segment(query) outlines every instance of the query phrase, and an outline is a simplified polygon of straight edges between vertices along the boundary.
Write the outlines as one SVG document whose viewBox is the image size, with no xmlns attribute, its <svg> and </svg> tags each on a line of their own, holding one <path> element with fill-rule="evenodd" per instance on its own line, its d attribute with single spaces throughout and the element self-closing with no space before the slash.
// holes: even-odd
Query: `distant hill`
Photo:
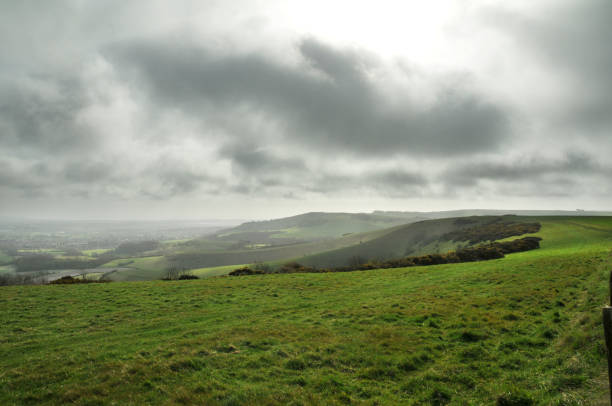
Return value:
<svg viewBox="0 0 612 406">
<path fill-rule="evenodd" d="M 316 254 L 300 259 L 300 264 L 318 267 L 335 267 L 348 265 L 352 262 L 364 262 L 374 260 L 380 261 L 408 256 L 435 253 L 444 253 L 465 246 L 472 245 L 470 230 L 484 230 L 496 225 L 532 221 L 530 217 L 511 216 L 481 216 L 461 217 L 427 220 L 401 226 L 391 229 L 377 237 L 359 244 Z"/>
<path fill-rule="evenodd" d="M 589 211 L 577 209 L 578 210 L 511 210 L 485 209 L 462 209 L 460 210 L 421 212 L 385 211 L 374 211 L 372 214 L 378 215 L 403 216 L 427 219 L 450 218 L 455 217 L 478 216 L 495 216 L 511 214 L 519 216 L 612 216 L 612 211 Z"/>
<path fill-rule="evenodd" d="M 383 260 L 412 255 L 421 255 L 433 253 L 443 253 L 469 245 L 469 241 L 439 240 L 444 234 L 508 217 L 518 222 L 517 214 L 523 216 L 533 215 L 544 216 L 593 214 L 593 212 L 496 210 L 479 210 L 475 209 L 435 212 L 394 212 L 376 211 L 372 213 L 336 213 L 314 212 L 273 220 L 247 222 L 236 227 L 223 230 L 213 235 L 181 244 L 174 252 L 165 254 L 169 262 L 184 268 L 198 268 L 244 264 L 259 262 L 272 262 L 277 264 L 294 260 L 304 265 L 318 267 L 331 267 L 346 266 L 350 261 Z M 467 216 L 472 220 L 467 223 L 456 220 Z"/>
<path fill-rule="evenodd" d="M 425 220 L 473 216 L 497 216 L 511 214 L 521 216 L 612 216 L 612 212 L 545 210 L 499 210 L 477 209 L 464 209 L 462 210 L 423 212 L 409 211 L 374 211 L 370 213 L 346 213 L 312 212 L 285 218 L 247 222 L 235 227 L 219 231 L 212 238 L 223 240 L 243 240 L 262 243 L 281 243 L 311 241 L 323 239 L 336 238 L 352 233 L 362 233 Z"/>
<path fill-rule="evenodd" d="M 339 213 L 312 212 L 290 217 L 263 221 L 256 221 L 244 223 L 236 227 L 220 231 L 213 237 L 218 239 L 233 240 L 250 240 L 260 242 L 281 242 L 310 241 L 342 237 L 354 233 L 360 233 L 378 230 L 430 218 L 417 213 L 405 212 L 388 213 L 384 212 L 370 213 Z"/>
</svg>

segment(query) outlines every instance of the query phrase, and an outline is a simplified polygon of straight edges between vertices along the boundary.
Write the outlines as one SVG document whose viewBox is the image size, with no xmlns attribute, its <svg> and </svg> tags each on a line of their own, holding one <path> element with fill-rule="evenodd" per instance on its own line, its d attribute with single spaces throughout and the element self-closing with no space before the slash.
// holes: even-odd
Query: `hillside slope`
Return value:
<svg viewBox="0 0 612 406">
<path fill-rule="evenodd" d="M 592 405 L 607 397 L 600 307 L 607 299 L 607 277 L 612 265 L 612 218 L 569 218 L 540 218 L 542 243 L 541 249 L 509 255 L 498 260 L 427 267 L 324 274 L 269 275 L 176 282 L 140 282 L 97 285 L 0 287 L 0 370 L 0 404 L 161 404 L 260 405 L 373 404 L 439 405 L 450 404 Z"/>
<path fill-rule="evenodd" d="M 331 267 L 344 266 L 355 260 L 363 262 L 378 261 L 399 258 L 411 255 L 419 255 L 433 253 L 443 253 L 470 245 L 469 241 L 455 237 L 443 238 L 447 235 L 460 234 L 462 230 L 479 229 L 495 224 L 501 224 L 533 221 L 532 218 L 511 216 L 476 216 L 467 217 L 427 220 L 397 227 L 377 237 L 356 245 L 335 249 L 301 258 L 299 262 L 305 265 L 319 267 Z"/>
<path fill-rule="evenodd" d="M 426 218 L 414 213 L 377 214 L 373 213 L 341 213 L 312 212 L 290 217 L 263 221 L 247 222 L 233 228 L 221 231 L 214 236 L 221 239 L 242 239 L 262 241 L 309 241 L 336 238 L 353 233 L 362 233 L 387 228 L 420 220 Z"/>
</svg>

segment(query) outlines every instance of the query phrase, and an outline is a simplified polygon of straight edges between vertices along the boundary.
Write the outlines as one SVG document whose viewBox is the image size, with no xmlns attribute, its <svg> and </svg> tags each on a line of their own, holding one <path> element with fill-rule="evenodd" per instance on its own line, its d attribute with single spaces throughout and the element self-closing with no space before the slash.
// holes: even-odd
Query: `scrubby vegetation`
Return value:
<svg viewBox="0 0 612 406">
<path fill-rule="evenodd" d="M 173 266 L 169 268 L 165 271 L 165 275 L 161 279 L 165 281 L 182 280 L 192 280 L 199 279 L 199 277 L 193 274 L 190 270 L 182 269 Z"/>
<path fill-rule="evenodd" d="M 126 242 L 122 243 L 114 250 L 115 254 L 120 255 L 133 255 L 143 253 L 143 252 L 156 250 L 159 246 L 159 242 L 155 241 L 138 241 L 136 242 Z"/>
<path fill-rule="evenodd" d="M 99 283 L 107 283 L 111 281 L 104 279 L 92 279 L 84 277 L 79 277 L 81 278 L 70 276 L 65 276 L 49 282 L 49 284 L 54 285 L 69 285 L 76 284 Z"/>
<path fill-rule="evenodd" d="M 380 263 L 393 258 L 443 253 L 464 247 L 469 241 L 447 240 L 443 238 L 476 238 L 479 228 L 488 227 L 480 236 L 492 237 L 515 234 L 527 230 L 522 224 L 526 222 L 524 218 L 504 216 L 478 216 L 461 219 L 451 218 L 413 222 L 420 219 L 417 213 L 363 214 L 329 213 L 309 213 L 304 215 L 265 222 L 248 223 L 204 238 L 158 242 L 154 240 L 114 242 L 119 245 L 112 249 L 77 249 L 100 244 L 81 243 L 59 248 L 19 248 L 13 243 L 0 240 L 0 263 L 8 264 L 10 271 L 19 273 L 45 271 L 52 277 L 62 276 L 65 270 L 90 270 L 93 274 L 98 267 L 116 271 L 108 276 L 116 281 L 131 280 L 150 280 L 162 278 L 167 267 L 197 270 L 227 266 L 232 270 L 243 264 L 256 263 L 279 263 L 295 260 L 311 268 L 335 268 L 347 266 L 353 268 L 368 262 Z M 375 228 L 394 225 L 400 223 L 410 223 L 384 229 Z M 212 271 L 211 275 L 218 275 L 218 271 Z M 461 230 L 469 230 L 462 235 Z"/>
<path fill-rule="evenodd" d="M 24 274 L 2 273 L 0 276 L 0 286 L 19 285 L 26 285 L 35 284 L 44 274 L 38 273 Z"/>
<path fill-rule="evenodd" d="M 17 272 L 26 272 L 46 270 L 69 269 L 78 269 L 93 268 L 101 265 L 113 259 L 113 256 L 108 254 L 103 254 L 96 258 L 83 258 L 79 257 L 69 258 L 59 258 L 51 254 L 31 254 L 18 257 L 14 262 Z"/>
<path fill-rule="evenodd" d="M 260 271 L 256 272 L 247 268 L 237 269 L 229 274 L 235 276 L 269 273 L 304 273 L 327 272 L 346 272 L 360 270 L 367 270 L 436 265 L 454 263 L 480 261 L 503 258 L 505 254 L 526 251 L 539 248 L 541 237 L 526 237 L 525 238 L 502 242 L 496 242 L 462 249 L 444 254 L 431 254 L 384 261 L 365 261 L 355 257 L 351 265 L 331 268 L 317 268 L 305 266 L 295 262 L 290 262 L 277 269 L 271 269 L 267 272 Z"/>
<path fill-rule="evenodd" d="M 452 218 L 422 221 L 391 229 L 377 237 L 351 246 L 315 254 L 300 258 L 299 262 L 307 266 L 317 268 L 324 268 L 355 267 L 355 265 L 369 262 L 382 263 L 388 260 L 410 256 L 421 256 L 427 254 L 443 254 L 449 251 L 454 251 L 477 243 L 515 236 L 530 232 L 536 232 L 539 226 L 532 218 L 528 218 L 513 216 L 475 216 L 464 218 Z"/>
<path fill-rule="evenodd" d="M 166 281 L 56 286 L 13 286 L 0 288 L 0 404 L 78 404 L 335 405 L 351 404 L 364 405 L 599 405 L 608 400 L 606 366 L 601 324 L 601 305 L 607 301 L 608 272 L 612 267 L 612 218 L 541 219 L 541 249 L 510 254 L 499 260 L 345 273 L 256 275 L 246 278 L 214 278 L 187 283 Z"/>
<path fill-rule="evenodd" d="M 541 225 L 536 222 L 528 222 L 505 221 L 503 217 L 497 217 L 491 223 L 463 229 L 457 230 L 447 233 L 440 237 L 440 241 L 467 241 L 471 244 L 475 244 L 486 241 L 493 241 L 529 233 L 537 233 L 540 229 Z M 454 221 L 457 224 L 471 224 L 472 219 L 468 218 L 460 218 Z"/>
<path fill-rule="evenodd" d="M 251 275 L 264 274 L 264 272 L 260 270 L 252 269 L 248 267 L 241 267 L 243 268 L 238 268 L 228 273 L 230 274 L 227 275 L 234 276 L 240 276 Z"/>
</svg>

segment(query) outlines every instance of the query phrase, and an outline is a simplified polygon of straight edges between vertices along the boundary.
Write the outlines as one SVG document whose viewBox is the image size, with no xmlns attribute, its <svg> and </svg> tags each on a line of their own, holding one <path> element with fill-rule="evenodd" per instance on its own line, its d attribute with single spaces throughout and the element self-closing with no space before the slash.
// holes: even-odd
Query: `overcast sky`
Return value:
<svg viewBox="0 0 612 406">
<path fill-rule="evenodd" d="M 23 1 L 2 1 L 0 5 L 0 217 L 144 219 L 151 218 L 275 218 L 309 211 L 438 210 L 467 208 L 605 210 L 612 208 L 612 4 L 611 0 L 498 1 L 238 1 Z"/>
</svg>

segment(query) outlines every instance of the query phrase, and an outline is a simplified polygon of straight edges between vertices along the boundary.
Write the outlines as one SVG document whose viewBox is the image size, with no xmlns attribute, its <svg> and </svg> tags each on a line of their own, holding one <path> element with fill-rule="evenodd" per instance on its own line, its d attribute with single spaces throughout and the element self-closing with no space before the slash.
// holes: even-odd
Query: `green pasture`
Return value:
<svg viewBox="0 0 612 406">
<path fill-rule="evenodd" d="M 0 265 L 8 264 L 12 262 L 13 260 L 13 258 L 4 252 L 0 250 Z"/>
<path fill-rule="evenodd" d="M 91 249 L 87 250 L 82 250 L 83 255 L 92 256 L 95 254 L 97 254 L 99 255 L 113 250 L 111 249 Z"/>
<path fill-rule="evenodd" d="M 234 265 L 222 266 L 214 267 L 202 268 L 191 270 L 189 272 L 201 278 L 206 277 L 225 275 L 234 270 L 243 267 L 248 266 L 248 264 L 242 264 L 238 265 Z"/>
<path fill-rule="evenodd" d="M 607 301 L 608 274 L 612 266 L 612 218 L 541 218 L 541 249 L 513 254 L 501 259 L 481 262 L 343 273 L 246 276 L 170 282 L 160 281 L 59 286 L 14 286 L 0 287 L 0 404 L 164 404 L 249 405 L 599 405 L 608 399 L 605 354 L 600 321 L 602 305 Z"/>
<path fill-rule="evenodd" d="M 13 265 L 0 265 L 0 274 L 5 273 L 12 273 L 15 271 Z"/>
<path fill-rule="evenodd" d="M 110 279 L 117 281 L 139 281 L 156 279 L 160 279 L 169 266 L 164 256 L 152 256 L 150 257 L 136 257 L 116 259 L 102 265 L 98 268 L 102 273 L 104 269 L 110 271 L 116 268 L 129 268 L 123 269 L 119 272 L 113 272 Z"/>
</svg>

